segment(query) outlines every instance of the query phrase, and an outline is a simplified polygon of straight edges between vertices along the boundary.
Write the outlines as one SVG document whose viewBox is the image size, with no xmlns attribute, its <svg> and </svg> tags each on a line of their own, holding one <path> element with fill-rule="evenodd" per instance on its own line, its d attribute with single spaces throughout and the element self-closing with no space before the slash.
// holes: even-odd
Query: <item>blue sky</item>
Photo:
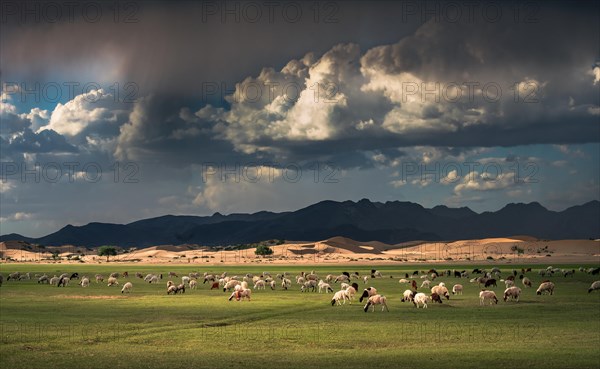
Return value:
<svg viewBox="0 0 600 369">
<path fill-rule="evenodd" d="M 2 83 L 1 130 L 0 232 L 40 236 L 72 223 L 79 225 L 94 221 L 123 223 L 166 214 L 198 214 L 294 210 L 325 199 L 342 200 L 411 201 L 426 205 L 467 206 L 478 212 L 498 210 L 510 202 L 538 202 L 554 211 L 600 198 L 600 72 L 598 4 L 584 3 L 540 2 L 528 19 L 515 17 L 522 3 L 502 4 L 499 18 L 492 19 L 477 10 L 471 18 L 454 19 L 440 1 L 432 14 L 410 13 L 403 2 L 318 2 L 319 16 L 304 2 L 302 15 L 294 23 L 277 12 L 272 22 L 264 17 L 253 23 L 241 12 L 239 21 L 207 12 L 201 3 L 181 2 L 168 9 L 165 2 L 141 3 L 131 24 L 105 16 L 92 24 L 77 10 L 73 21 L 48 22 L 41 6 L 40 22 L 12 12 L 0 22 L 0 78 Z M 34 89 L 40 96 L 39 101 L 25 91 Z M 482 1 L 481 8 L 500 5 Z"/>
</svg>

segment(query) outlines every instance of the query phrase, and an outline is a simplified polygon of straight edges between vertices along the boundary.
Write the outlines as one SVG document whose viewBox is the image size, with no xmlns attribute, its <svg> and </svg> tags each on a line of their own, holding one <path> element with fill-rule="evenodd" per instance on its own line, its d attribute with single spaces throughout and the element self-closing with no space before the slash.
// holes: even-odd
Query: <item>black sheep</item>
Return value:
<svg viewBox="0 0 600 369">
<path fill-rule="evenodd" d="M 487 280 L 485 283 L 485 287 L 488 287 L 494 285 L 492 286 L 497 287 L 496 280 L 492 278 L 492 279 Z"/>
</svg>

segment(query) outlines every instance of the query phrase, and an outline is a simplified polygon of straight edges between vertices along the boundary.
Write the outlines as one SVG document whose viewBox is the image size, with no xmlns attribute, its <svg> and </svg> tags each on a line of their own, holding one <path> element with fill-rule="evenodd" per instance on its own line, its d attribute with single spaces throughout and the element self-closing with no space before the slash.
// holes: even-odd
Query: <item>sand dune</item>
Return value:
<svg viewBox="0 0 600 369">
<path fill-rule="evenodd" d="M 337 263 L 341 262 L 376 263 L 396 263 L 400 262 L 419 263 L 423 262 L 432 263 L 440 262 L 477 263 L 485 262 L 504 263 L 522 262 L 533 263 L 600 263 L 600 241 L 588 240 L 563 240 L 547 241 L 525 236 L 502 238 L 492 238 L 476 240 L 464 240 L 448 242 L 430 242 L 418 241 L 389 245 L 379 242 L 362 242 L 342 237 L 336 237 L 318 242 L 290 242 L 272 247 L 273 255 L 265 258 L 256 256 L 253 249 L 223 251 L 189 245 L 162 245 L 120 254 L 109 259 L 114 262 L 137 263 L 206 263 L 210 264 L 219 263 L 235 264 L 244 263 Z M 94 250 L 88 250 L 66 246 L 55 248 L 24 250 L 28 244 L 17 242 L 0 242 L 0 250 L 6 258 L 11 258 L 16 262 L 53 262 L 51 252 L 55 250 L 60 251 L 61 262 L 81 262 L 65 260 L 75 250 L 82 250 L 81 258 L 83 262 L 105 262 L 106 258 L 97 256 Z"/>
</svg>

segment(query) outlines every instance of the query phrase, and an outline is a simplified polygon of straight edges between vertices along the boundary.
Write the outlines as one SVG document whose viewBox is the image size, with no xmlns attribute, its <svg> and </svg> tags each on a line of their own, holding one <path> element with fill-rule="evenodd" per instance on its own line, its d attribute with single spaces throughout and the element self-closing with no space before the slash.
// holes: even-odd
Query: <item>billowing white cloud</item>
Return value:
<svg viewBox="0 0 600 369">
<path fill-rule="evenodd" d="M 64 104 L 58 103 L 52 113 L 48 124 L 38 129 L 38 133 L 44 130 L 52 130 L 64 136 L 71 137 L 88 134 L 100 134 L 101 136 L 114 135 L 129 113 L 128 106 L 115 100 L 113 94 L 106 92 L 102 89 L 90 91 L 76 96 L 71 100 Z"/>
</svg>

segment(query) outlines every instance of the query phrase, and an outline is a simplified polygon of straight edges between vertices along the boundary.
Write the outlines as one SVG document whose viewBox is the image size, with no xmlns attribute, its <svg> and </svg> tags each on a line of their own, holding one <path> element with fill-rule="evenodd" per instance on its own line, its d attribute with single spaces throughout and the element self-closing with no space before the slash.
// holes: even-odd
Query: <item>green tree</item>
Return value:
<svg viewBox="0 0 600 369">
<path fill-rule="evenodd" d="M 97 253 L 100 256 L 106 256 L 107 258 L 107 262 L 109 261 L 109 257 L 117 255 L 117 250 L 115 247 L 111 246 L 100 246 L 102 247 L 98 248 Z"/>
<path fill-rule="evenodd" d="M 257 255 L 264 256 L 273 254 L 273 250 L 269 247 L 265 245 L 258 245 L 255 251 L 256 256 Z"/>
</svg>

